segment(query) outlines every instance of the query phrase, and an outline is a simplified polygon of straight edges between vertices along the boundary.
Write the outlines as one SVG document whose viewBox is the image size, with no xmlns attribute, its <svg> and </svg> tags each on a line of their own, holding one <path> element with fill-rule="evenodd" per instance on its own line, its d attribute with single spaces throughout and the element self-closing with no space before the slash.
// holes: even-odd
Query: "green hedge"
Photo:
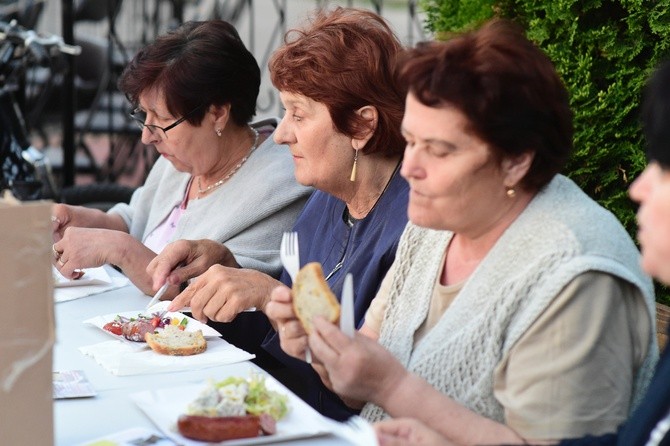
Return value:
<svg viewBox="0 0 670 446">
<path fill-rule="evenodd" d="M 462 0 L 422 0 L 421 5 L 426 14 L 426 28 L 440 39 L 452 33 L 472 29 L 494 16 L 509 18 L 521 24 L 527 32 L 527 36 L 546 52 L 555 64 L 570 92 L 571 104 L 575 114 L 575 151 L 565 173 L 574 180 L 592 197 L 616 215 L 634 238 L 636 233 L 635 206 L 628 197 L 627 190 L 631 182 L 645 166 L 644 147 L 638 119 L 641 90 L 648 75 L 659 62 L 670 54 L 670 0 L 648 1 L 548 0 Z M 656 300 L 670 304 L 669 289 L 658 287 Z"/>
</svg>

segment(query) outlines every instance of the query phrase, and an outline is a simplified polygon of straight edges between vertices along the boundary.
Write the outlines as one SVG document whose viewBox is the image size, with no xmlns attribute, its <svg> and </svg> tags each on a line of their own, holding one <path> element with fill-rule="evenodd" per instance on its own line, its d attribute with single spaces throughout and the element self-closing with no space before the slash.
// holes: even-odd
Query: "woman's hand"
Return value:
<svg viewBox="0 0 670 446">
<path fill-rule="evenodd" d="M 63 204 L 55 204 L 52 208 L 52 222 L 53 240 L 57 242 L 63 238 L 65 230 L 70 227 L 111 229 L 124 232 L 128 232 L 128 228 L 120 216 L 106 213 L 100 210 L 81 206 L 74 206 Z"/>
<path fill-rule="evenodd" d="M 119 238 L 132 239 L 129 235 L 105 229 L 74 227 L 68 227 L 63 233 L 62 238 L 53 245 L 54 254 L 58 252 L 53 261 L 54 265 L 65 278 L 75 279 L 81 276 L 80 270 L 84 268 L 91 268 L 101 266 L 108 263 L 113 263 L 113 259 L 120 257 L 114 252 L 124 243 Z"/>
<path fill-rule="evenodd" d="M 291 290 L 287 286 L 282 285 L 272 290 L 271 295 L 271 299 L 266 308 L 266 314 L 275 328 L 280 338 L 280 345 L 283 351 L 289 355 L 305 361 L 305 354 L 308 341 L 306 333 L 301 323 L 298 319 L 293 309 Z"/>
<path fill-rule="evenodd" d="M 221 322 L 230 322 L 241 312 L 252 307 L 263 311 L 270 298 L 271 291 L 279 282 L 267 275 L 256 270 L 237 268 L 232 268 L 219 265 L 213 265 L 203 274 L 194 281 L 180 294 L 173 301 L 169 307 L 169 311 L 176 311 L 186 306 L 190 306 L 193 316 L 203 323 L 208 319 Z"/>
<path fill-rule="evenodd" d="M 152 279 L 154 291 L 158 289 L 166 282 L 174 285 L 178 285 L 190 279 L 201 275 L 212 266 L 217 264 L 235 268 L 240 268 L 233 255 L 226 246 L 212 240 L 202 239 L 204 240 L 178 240 L 167 245 L 148 265 L 147 272 Z"/>
<path fill-rule="evenodd" d="M 309 346 L 313 354 L 326 370 L 333 390 L 347 400 L 361 401 L 377 403 L 387 394 L 393 392 L 408 373 L 392 354 L 374 340 L 358 332 L 351 338 L 340 331 L 338 327 L 318 316 L 314 321 L 315 331 L 309 336 Z"/>
<path fill-rule="evenodd" d="M 380 446 L 454 446 L 455 444 L 449 441 L 439 433 L 433 430 L 417 420 L 408 418 L 401 418 L 399 419 L 391 419 L 379 422 L 374 425 L 376 431 Z"/>
</svg>

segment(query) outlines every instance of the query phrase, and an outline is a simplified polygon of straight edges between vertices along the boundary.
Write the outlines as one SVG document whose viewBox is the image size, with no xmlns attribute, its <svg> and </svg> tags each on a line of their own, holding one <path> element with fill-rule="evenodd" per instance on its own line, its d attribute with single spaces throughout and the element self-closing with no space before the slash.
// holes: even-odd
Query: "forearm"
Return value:
<svg viewBox="0 0 670 446">
<path fill-rule="evenodd" d="M 395 386 L 393 391 L 383 393 L 374 403 L 382 407 L 393 417 L 409 417 L 416 418 L 457 444 L 468 445 L 515 444 L 525 444 L 524 439 L 507 426 L 481 416 L 469 410 L 434 388 L 418 376 L 407 372 Z"/>
<path fill-rule="evenodd" d="M 129 229 L 125 222 L 118 214 L 110 213 L 106 213 L 98 209 L 86 208 L 82 208 L 83 220 L 86 222 L 85 227 L 107 229 L 128 233 Z"/>
<path fill-rule="evenodd" d="M 120 268 L 125 275 L 130 279 L 133 284 L 146 294 L 153 295 L 152 281 L 151 277 L 146 271 L 147 265 L 157 255 L 135 238 L 124 232 L 116 231 L 113 238 L 110 242 L 111 249 L 108 257 L 107 262 Z"/>
</svg>

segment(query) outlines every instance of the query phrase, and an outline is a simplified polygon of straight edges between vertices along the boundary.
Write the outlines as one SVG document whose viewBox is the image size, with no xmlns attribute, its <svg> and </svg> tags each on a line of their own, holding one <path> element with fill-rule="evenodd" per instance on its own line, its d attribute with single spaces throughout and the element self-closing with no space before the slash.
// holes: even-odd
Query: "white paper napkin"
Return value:
<svg viewBox="0 0 670 446">
<path fill-rule="evenodd" d="M 68 286 L 59 286 L 54 288 L 54 300 L 56 303 L 69 301 L 101 293 L 126 286 L 130 284 L 129 279 L 109 266 L 98 267 L 90 270 L 96 270 L 95 275 L 99 278 L 103 274 L 108 278 L 107 282 L 98 280 L 94 283 L 86 285 Z M 102 272 L 97 270 L 102 269 Z"/>
<path fill-rule="evenodd" d="M 54 287 L 58 288 L 61 287 L 71 287 L 93 285 L 106 285 L 110 284 L 112 280 L 108 273 L 104 267 L 88 268 L 82 269 L 83 275 L 78 279 L 69 279 L 64 276 L 52 265 L 52 275 L 54 279 Z"/>
<path fill-rule="evenodd" d="M 256 356 L 236 347 L 221 338 L 207 339 L 207 350 L 203 353 L 190 356 L 169 356 L 156 353 L 143 343 L 138 343 L 134 345 L 118 340 L 107 341 L 92 345 L 80 347 L 80 352 L 91 357 L 104 368 L 115 375 L 121 376 L 160 373 L 199 369 L 245 361 L 252 359 Z"/>
</svg>

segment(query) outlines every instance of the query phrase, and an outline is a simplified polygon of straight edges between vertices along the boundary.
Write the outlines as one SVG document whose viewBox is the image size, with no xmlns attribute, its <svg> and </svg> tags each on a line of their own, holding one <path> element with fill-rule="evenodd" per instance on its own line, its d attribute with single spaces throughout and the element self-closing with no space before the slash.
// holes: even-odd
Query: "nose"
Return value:
<svg viewBox="0 0 670 446">
<path fill-rule="evenodd" d="M 631 185 L 629 189 L 629 195 L 633 201 L 640 203 L 643 201 L 648 194 L 651 188 L 651 180 L 652 172 L 655 166 L 648 165 L 640 175 L 636 179 Z"/>
<path fill-rule="evenodd" d="M 405 150 L 400 173 L 406 179 L 415 179 L 425 177 L 425 170 L 421 163 L 421 153 L 422 151 L 414 149 L 407 144 Z"/>
<path fill-rule="evenodd" d="M 286 114 L 280 121 L 275 130 L 273 134 L 273 138 L 276 144 L 289 144 L 295 142 L 295 138 L 291 137 L 291 134 L 289 130 L 289 126 L 286 122 Z"/>
<path fill-rule="evenodd" d="M 159 143 L 160 138 L 157 134 L 157 132 L 152 132 L 148 127 L 144 126 L 141 131 L 141 140 L 144 145 L 155 145 L 158 141 Z"/>
</svg>

